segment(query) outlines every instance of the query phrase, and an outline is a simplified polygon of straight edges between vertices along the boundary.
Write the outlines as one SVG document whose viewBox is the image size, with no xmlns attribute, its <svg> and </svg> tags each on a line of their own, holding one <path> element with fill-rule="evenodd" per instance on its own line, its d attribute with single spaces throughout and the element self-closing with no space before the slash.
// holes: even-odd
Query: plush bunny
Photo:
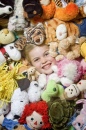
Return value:
<svg viewBox="0 0 86 130">
<path fill-rule="evenodd" d="M 19 51 L 18 50 L 15 46 L 15 43 L 11 43 L 7 45 L 6 45 L 0 49 L 0 65 L 1 65 L 7 61 L 8 63 L 10 60 L 19 61 L 21 58 L 21 52 Z"/>
<path fill-rule="evenodd" d="M 15 0 L 14 8 L 14 12 L 13 16 L 9 18 L 8 27 L 9 30 L 14 31 L 14 30 L 17 31 L 23 31 L 24 28 L 27 27 L 28 23 L 25 19 L 23 15 L 23 8 L 22 4 L 23 0 Z"/>
<path fill-rule="evenodd" d="M 16 119 L 16 120 L 21 116 L 24 109 L 25 105 L 29 103 L 29 100 L 27 92 L 25 90 L 23 91 L 20 90 L 20 88 L 17 88 L 14 92 L 11 99 L 11 111 L 7 114 L 6 118 L 8 119 L 12 119 L 12 120 Z"/>
</svg>

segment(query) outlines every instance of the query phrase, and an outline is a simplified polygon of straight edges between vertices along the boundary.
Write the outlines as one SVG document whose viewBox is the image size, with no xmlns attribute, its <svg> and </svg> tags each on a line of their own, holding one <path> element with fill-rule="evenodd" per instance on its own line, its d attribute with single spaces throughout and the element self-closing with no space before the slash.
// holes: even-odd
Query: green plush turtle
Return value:
<svg viewBox="0 0 86 130">
<path fill-rule="evenodd" d="M 53 101 L 49 101 L 48 103 L 49 105 L 49 112 L 50 120 L 49 118 L 51 125 L 52 123 L 52 126 L 53 130 L 69 130 L 68 126 L 67 128 L 67 123 L 68 123 L 70 118 L 74 113 L 75 104 L 74 101 L 69 102 L 69 101 L 57 99 Z"/>
<path fill-rule="evenodd" d="M 46 88 L 45 91 L 42 92 L 41 96 L 42 100 L 46 101 L 46 102 L 50 101 L 51 97 L 59 97 L 60 99 L 64 99 L 64 94 L 63 96 L 64 90 L 64 89 L 62 85 L 58 84 L 53 80 L 49 80 Z"/>
</svg>

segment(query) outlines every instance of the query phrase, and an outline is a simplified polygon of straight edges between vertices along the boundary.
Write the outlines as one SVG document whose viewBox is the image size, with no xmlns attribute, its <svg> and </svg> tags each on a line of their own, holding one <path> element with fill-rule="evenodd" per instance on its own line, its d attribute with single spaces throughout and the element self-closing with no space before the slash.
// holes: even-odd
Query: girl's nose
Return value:
<svg viewBox="0 0 86 130">
<path fill-rule="evenodd" d="M 42 65 L 44 63 L 46 63 L 46 58 L 42 57 L 41 58 Z"/>
</svg>

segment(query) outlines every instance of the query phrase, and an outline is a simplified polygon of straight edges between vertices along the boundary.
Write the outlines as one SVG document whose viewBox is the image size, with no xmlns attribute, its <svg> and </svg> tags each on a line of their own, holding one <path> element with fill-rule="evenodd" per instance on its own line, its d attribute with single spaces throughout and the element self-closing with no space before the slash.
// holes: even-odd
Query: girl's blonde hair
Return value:
<svg viewBox="0 0 86 130">
<path fill-rule="evenodd" d="M 27 59 L 28 61 L 29 63 L 30 61 L 29 52 L 34 49 L 37 45 L 29 43 L 28 45 L 28 42 L 22 51 L 22 57 L 23 59 Z"/>
</svg>

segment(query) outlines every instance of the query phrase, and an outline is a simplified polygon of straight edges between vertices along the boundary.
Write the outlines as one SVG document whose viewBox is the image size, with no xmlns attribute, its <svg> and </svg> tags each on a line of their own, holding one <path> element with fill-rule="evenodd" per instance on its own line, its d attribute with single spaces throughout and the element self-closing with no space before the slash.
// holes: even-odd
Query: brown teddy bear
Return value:
<svg viewBox="0 0 86 130">
<path fill-rule="evenodd" d="M 85 37 L 83 37 L 77 38 L 77 37 L 73 35 L 71 36 L 70 36 L 58 42 L 50 42 L 49 45 L 49 52 L 51 56 L 56 58 L 57 62 L 58 61 L 64 58 L 65 57 L 66 57 L 71 60 L 75 59 L 79 57 L 80 57 L 80 49 L 81 45 L 86 39 Z"/>
</svg>

